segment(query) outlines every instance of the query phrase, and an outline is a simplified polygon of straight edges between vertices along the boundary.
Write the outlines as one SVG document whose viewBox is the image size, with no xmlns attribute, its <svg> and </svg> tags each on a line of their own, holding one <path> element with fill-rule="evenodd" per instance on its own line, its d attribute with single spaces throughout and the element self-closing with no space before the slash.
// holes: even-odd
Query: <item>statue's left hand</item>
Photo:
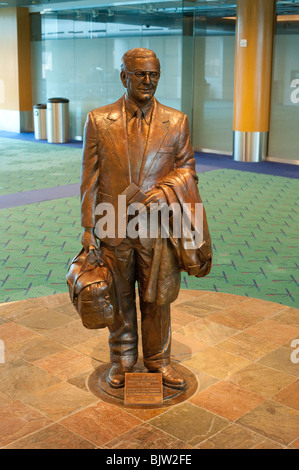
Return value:
<svg viewBox="0 0 299 470">
<path fill-rule="evenodd" d="M 89 247 L 92 246 L 96 247 L 98 246 L 97 243 L 93 230 L 93 228 L 84 228 L 83 231 L 81 240 L 81 244 L 82 244 L 84 248 L 87 253 L 89 252 Z"/>
</svg>

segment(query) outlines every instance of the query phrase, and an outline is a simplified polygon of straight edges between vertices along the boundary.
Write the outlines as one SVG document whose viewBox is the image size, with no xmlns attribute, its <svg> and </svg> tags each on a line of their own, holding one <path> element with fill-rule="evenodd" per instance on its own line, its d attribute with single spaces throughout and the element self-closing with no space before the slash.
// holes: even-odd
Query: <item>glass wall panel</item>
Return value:
<svg viewBox="0 0 299 470">
<path fill-rule="evenodd" d="M 34 104 L 47 101 L 51 97 L 60 96 L 70 99 L 70 124 L 71 138 L 81 139 L 86 115 L 90 110 L 117 100 L 124 92 L 119 76 L 121 58 L 124 52 L 135 47 L 144 47 L 155 50 L 161 62 L 162 73 L 156 95 L 157 99 L 164 104 L 181 110 L 188 115 L 194 148 L 232 154 L 235 39 L 235 21 L 236 7 L 232 4 L 229 9 L 206 4 L 198 6 L 187 0 L 161 3 L 120 5 L 112 7 L 50 12 L 44 15 L 32 14 L 32 86 Z M 298 160 L 299 92 L 299 17 L 289 18 L 284 21 L 278 21 L 275 35 L 268 157 L 292 161 Z"/>
<path fill-rule="evenodd" d="M 171 8 L 161 8 L 160 4 L 141 5 L 124 5 L 111 8 L 62 11 L 41 15 L 41 35 L 35 33 L 32 38 L 32 61 L 34 98 L 35 102 L 46 102 L 48 98 L 61 97 L 70 99 L 70 132 L 71 138 L 81 139 L 87 113 L 94 108 L 113 102 L 120 98 L 125 91 L 119 78 L 121 57 L 127 50 L 137 47 L 145 47 L 155 51 L 161 62 L 162 74 L 155 97 L 165 105 L 181 109 L 182 45 L 182 2 L 173 2 Z M 35 18 L 35 24 L 39 19 Z"/>
<path fill-rule="evenodd" d="M 31 14 L 31 59 L 32 93 L 33 104 L 42 103 L 46 103 L 47 97 L 45 75 L 46 60 L 44 52 L 44 47 L 45 43 L 42 41 L 41 22 L 41 14 Z"/>
<path fill-rule="evenodd" d="M 233 117 L 234 73 L 235 43 L 235 19 L 218 19 L 195 16 L 194 67 L 194 88 L 193 111 L 193 144 L 196 149 L 209 149 L 221 152 L 232 153 Z"/>
<path fill-rule="evenodd" d="M 299 140 L 298 136 L 299 124 L 299 22 L 297 18 L 297 21 L 278 22 L 276 34 L 274 40 L 274 57 L 272 81 L 271 106 L 268 157 L 282 160 L 299 161 Z"/>
</svg>

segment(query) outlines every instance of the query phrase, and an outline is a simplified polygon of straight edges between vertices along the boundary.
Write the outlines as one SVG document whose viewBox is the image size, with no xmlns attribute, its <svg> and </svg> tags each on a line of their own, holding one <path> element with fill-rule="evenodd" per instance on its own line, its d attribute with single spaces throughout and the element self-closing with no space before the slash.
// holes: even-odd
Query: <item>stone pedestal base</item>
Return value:
<svg viewBox="0 0 299 470">
<path fill-rule="evenodd" d="M 106 380 L 111 364 L 105 364 L 99 367 L 89 376 L 87 384 L 89 390 L 96 396 L 109 403 L 121 405 L 132 408 L 155 408 L 172 406 L 172 405 L 180 403 L 191 397 L 197 390 L 198 386 L 198 382 L 194 374 L 187 368 L 181 364 L 172 362 L 173 367 L 179 372 L 183 374 L 186 380 L 186 386 L 184 390 L 178 390 L 163 386 L 163 405 L 124 405 L 124 388 L 118 389 L 114 389 L 110 387 Z M 132 372 L 149 372 L 144 367 L 141 361 L 139 361 L 134 368 Z"/>
</svg>

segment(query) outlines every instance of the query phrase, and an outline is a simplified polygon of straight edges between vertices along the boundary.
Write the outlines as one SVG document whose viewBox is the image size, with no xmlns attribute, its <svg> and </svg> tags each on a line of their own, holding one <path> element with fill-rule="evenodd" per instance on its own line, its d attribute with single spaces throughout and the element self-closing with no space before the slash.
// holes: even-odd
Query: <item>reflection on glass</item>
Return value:
<svg viewBox="0 0 299 470">
<path fill-rule="evenodd" d="M 173 2 L 171 12 L 159 4 L 139 5 L 127 5 L 105 8 L 92 8 L 82 11 L 71 10 L 45 14 L 41 17 L 41 35 L 34 34 L 32 44 L 33 90 L 35 102 L 46 102 L 48 98 L 57 97 L 69 98 L 70 104 L 70 138 L 82 139 L 84 123 L 88 112 L 97 107 L 116 101 L 125 92 L 119 77 L 121 57 L 127 50 L 137 47 L 144 47 L 154 50 L 159 58 L 162 66 L 162 73 L 156 96 L 163 104 L 181 109 L 182 43 L 182 2 Z M 39 19 L 34 18 L 36 24 Z"/>
<path fill-rule="evenodd" d="M 195 17 L 194 71 L 194 94 L 193 117 L 193 144 L 196 149 L 206 149 L 232 153 L 233 104 L 234 74 L 235 40 L 235 19 L 218 20 Z"/>
<path fill-rule="evenodd" d="M 299 123 L 299 20 L 290 25 L 292 29 L 290 32 L 287 24 L 284 29 L 280 23 L 274 42 L 274 57 L 272 83 L 270 122 L 269 143 L 268 156 L 273 159 L 286 160 L 295 160 L 299 161 L 299 141 L 298 137 Z"/>
</svg>

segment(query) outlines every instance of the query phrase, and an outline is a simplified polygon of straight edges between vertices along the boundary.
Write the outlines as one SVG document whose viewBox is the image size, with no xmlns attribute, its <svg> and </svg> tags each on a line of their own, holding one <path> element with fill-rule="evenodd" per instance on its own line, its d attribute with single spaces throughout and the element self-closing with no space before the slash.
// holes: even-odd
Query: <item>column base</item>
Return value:
<svg viewBox="0 0 299 470">
<path fill-rule="evenodd" d="M 233 131 L 233 156 L 235 161 L 250 162 L 259 162 L 265 160 L 267 154 L 268 138 L 268 132 L 253 132 Z"/>
</svg>

